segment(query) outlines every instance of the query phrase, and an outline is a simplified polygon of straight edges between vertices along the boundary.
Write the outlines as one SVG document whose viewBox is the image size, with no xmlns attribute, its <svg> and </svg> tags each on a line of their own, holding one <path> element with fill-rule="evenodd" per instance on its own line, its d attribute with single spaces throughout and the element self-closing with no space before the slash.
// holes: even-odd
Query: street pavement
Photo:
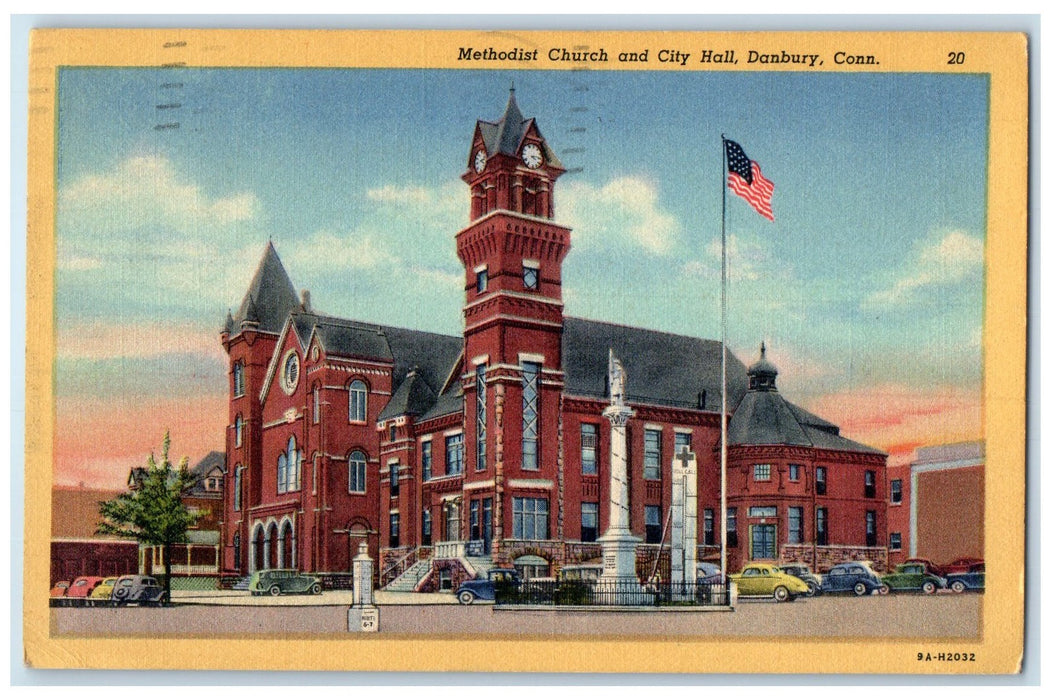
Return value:
<svg viewBox="0 0 1051 700">
<path fill-rule="evenodd" d="M 787 603 L 741 600 L 734 612 L 685 612 L 681 610 L 637 611 L 630 612 L 579 610 L 508 610 L 486 605 L 460 606 L 451 595 L 376 593 L 380 614 L 380 636 L 624 637 L 696 637 L 863 638 L 867 637 L 976 639 L 980 637 L 983 595 L 956 595 L 824 596 Z M 257 636 L 346 636 L 349 595 L 331 590 L 318 596 L 253 597 L 238 591 L 234 594 L 176 596 L 172 608 L 51 608 L 52 629 L 59 635 L 133 636 L 217 634 Z M 412 596 L 422 596 L 421 604 L 414 604 Z"/>
</svg>

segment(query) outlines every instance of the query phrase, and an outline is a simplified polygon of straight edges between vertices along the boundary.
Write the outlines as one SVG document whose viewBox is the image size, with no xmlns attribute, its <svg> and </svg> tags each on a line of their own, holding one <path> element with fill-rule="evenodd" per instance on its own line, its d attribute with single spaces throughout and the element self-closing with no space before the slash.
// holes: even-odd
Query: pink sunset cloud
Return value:
<svg viewBox="0 0 1051 700">
<path fill-rule="evenodd" d="M 188 455 L 191 466 L 209 451 L 224 449 L 224 427 L 227 421 L 226 397 L 220 394 L 173 398 L 59 398 L 57 402 L 57 423 L 53 483 L 57 485 L 76 486 L 82 483 L 87 486 L 107 488 L 123 488 L 131 467 L 142 466 L 151 450 L 158 455 L 165 430 L 169 430 L 171 437 L 170 457 L 175 462 Z"/>
<path fill-rule="evenodd" d="M 982 437 L 981 395 L 978 387 L 914 387 L 896 384 L 882 384 L 863 389 L 842 391 L 818 397 L 808 403 L 808 409 L 838 424 L 844 436 L 889 452 L 891 465 L 910 461 L 915 447 L 978 439 Z"/>
</svg>

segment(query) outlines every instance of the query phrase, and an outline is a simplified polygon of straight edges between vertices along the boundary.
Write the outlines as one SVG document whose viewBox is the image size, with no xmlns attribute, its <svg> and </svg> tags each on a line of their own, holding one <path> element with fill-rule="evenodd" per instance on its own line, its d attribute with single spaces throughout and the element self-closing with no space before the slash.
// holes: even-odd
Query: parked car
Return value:
<svg viewBox="0 0 1051 700">
<path fill-rule="evenodd" d="M 947 584 L 945 579 L 930 572 L 925 563 L 914 562 L 902 564 L 896 567 L 894 571 L 884 576 L 882 580 L 891 591 L 921 591 L 925 594 L 932 594 L 941 589 L 946 588 Z"/>
<path fill-rule="evenodd" d="M 798 578 L 784 573 L 775 566 L 764 564 L 750 564 L 745 566 L 741 573 L 729 577 L 737 584 L 739 596 L 772 596 L 776 602 L 784 602 L 793 600 L 800 595 L 806 595 L 808 591 L 807 584 Z"/>
<path fill-rule="evenodd" d="M 950 573 L 946 578 L 946 583 L 951 590 L 957 593 L 961 593 L 969 590 L 980 591 L 984 591 L 985 563 L 981 562 L 971 566 L 967 572 L 961 573 Z"/>
<path fill-rule="evenodd" d="M 95 605 L 107 605 L 112 599 L 112 592 L 119 577 L 108 577 L 98 584 L 92 591 L 89 596 L 89 603 Z"/>
<path fill-rule="evenodd" d="M 858 561 L 838 564 L 832 567 L 827 573 L 822 576 L 820 589 L 822 593 L 830 594 L 851 592 L 857 596 L 867 595 L 877 591 L 884 592 L 888 590 L 884 585 L 869 563 Z"/>
<path fill-rule="evenodd" d="M 980 565 L 984 566 L 984 560 L 971 557 L 962 557 L 955 560 L 949 564 L 943 567 L 942 577 L 946 577 L 952 574 L 957 574 L 968 573 L 972 571 L 973 567 Z"/>
<path fill-rule="evenodd" d="M 301 573 L 292 569 L 267 569 L 254 572 L 250 579 L 248 588 L 252 595 L 266 595 L 277 596 L 283 594 L 297 594 L 308 593 L 316 596 L 322 592 L 321 580 L 315 576 Z"/>
<path fill-rule="evenodd" d="M 477 578 L 463 582 L 457 589 L 455 593 L 460 604 L 469 605 L 477 600 L 496 601 L 496 588 L 501 585 L 518 585 L 520 581 L 516 570 L 495 568 L 489 570 L 486 578 Z"/>
<path fill-rule="evenodd" d="M 698 584 L 724 584 L 724 576 L 721 570 L 717 564 L 702 561 L 696 563 L 696 580 Z"/>
<path fill-rule="evenodd" d="M 51 607 L 63 606 L 67 604 L 65 596 L 70 584 L 69 581 L 62 580 L 55 583 L 55 584 L 50 591 L 50 599 L 49 603 Z"/>
<path fill-rule="evenodd" d="M 159 605 L 166 601 L 166 593 L 155 578 L 136 574 L 118 577 L 112 593 L 112 599 L 117 606 L 130 604 L 147 605 Z"/>
<path fill-rule="evenodd" d="M 905 560 L 904 564 L 923 564 L 928 572 L 933 575 L 941 577 L 944 577 L 946 573 L 943 567 L 934 563 L 929 560 L 921 558 L 910 558 Z"/>
<path fill-rule="evenodd" d="M 93 576 L 83 576 L 75 579 L 71 584 L 66 592 L 65 596 L 73 605 L 85 604 L 91 594 L 94 590 L 104 579 L 103 577 Z"/>
<path fill-rule="evenodd" d="M 807 596 L 812 596 L 820 592 L 821 583 L 821 579 L 809 569 L 807 565 L 803 563 L 793 562 L 794 563 L 781 564 L 778 568 L 783 572 L 804 581 L 807 584 L 808 590 Z"/>
</svg>

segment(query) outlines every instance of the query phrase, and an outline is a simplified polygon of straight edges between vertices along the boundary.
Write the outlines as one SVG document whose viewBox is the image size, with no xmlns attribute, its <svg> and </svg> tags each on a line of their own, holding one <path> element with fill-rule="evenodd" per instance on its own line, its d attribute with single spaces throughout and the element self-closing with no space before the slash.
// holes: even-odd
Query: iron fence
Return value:
<svg viewBox="0 0 1051 700">
<path fill-rule="evenodd" d="M 495 588 L 495 603 L 499 605 L 516 606 L 594 606 L 661 607 L 722 606 L 729 605 L 729 590 L 725 584 L 696 583 L 656 583 L 652 584 L 614 583 L 590 581 L 570 581 L 532 580 L 530 581 L 498 582 Z"/>
</svg>

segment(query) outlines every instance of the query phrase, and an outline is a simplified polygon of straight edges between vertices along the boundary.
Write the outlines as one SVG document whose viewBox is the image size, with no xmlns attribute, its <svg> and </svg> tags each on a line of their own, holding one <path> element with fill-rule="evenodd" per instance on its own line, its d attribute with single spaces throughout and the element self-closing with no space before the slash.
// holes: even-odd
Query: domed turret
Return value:
<svg viewBox="0 0 1051 700">
<path fill-rule="evenodd" d="M 776 386 L 776 378 L 778 371 L 775 365 L 766 359 L 766 351 L 765 342 L 762 342 L 760 350 L 761 350 L 760 359 L 748 368 L 747 372 L 749 379 L 749 390 L 768 391 L 777 391 Z"/>
</svg>

